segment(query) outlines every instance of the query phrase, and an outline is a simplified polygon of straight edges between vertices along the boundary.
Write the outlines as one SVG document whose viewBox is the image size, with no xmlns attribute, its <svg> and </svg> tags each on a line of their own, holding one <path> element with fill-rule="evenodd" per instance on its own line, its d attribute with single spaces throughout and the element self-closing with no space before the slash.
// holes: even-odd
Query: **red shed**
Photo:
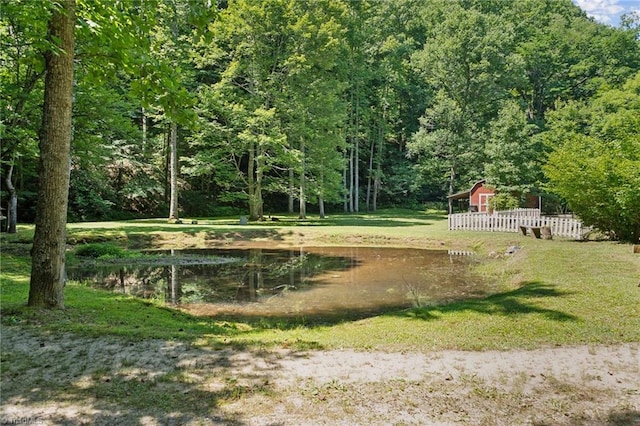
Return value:
<svg viewBox="0 0 640 426">
<path fill-rule="evenodd" d="M 497 191 L 486 186 L 486 180 L 483 179 L 475 183 L 469 190 L 453 194 L 447 197 L 449 201 L 450 213 L 453 213 L 453 201 L 458 199 L 459 210 L 474 212 L 489 213 L 489 199 L 495 195 Z M 541 204 L 540 197 L 531 194 L 527 194 L 525 200 L 525 207 L 530 208 L 535 208 L 540 209 Z"/>
<path fill-rule="evenodd" d="M 488 205 L 489 199 L 495 195 L 496 191 L 485 186 L 486 180 L 483 179 L 475 183 L 468 191 L 458 192 L 447 197 L 449 201 L 450 208 L 450 212 L 452 212 L 453 201 L 458 200 L 462 208 L 466 210 L 467 209 L 472 212 L 488 212 Z"/>
</svg>

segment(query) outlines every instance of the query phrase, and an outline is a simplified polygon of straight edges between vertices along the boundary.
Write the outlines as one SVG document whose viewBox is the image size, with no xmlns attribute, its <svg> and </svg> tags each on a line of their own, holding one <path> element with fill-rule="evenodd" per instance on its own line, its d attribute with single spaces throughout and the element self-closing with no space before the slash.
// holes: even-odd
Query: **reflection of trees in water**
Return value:
<svg viewBox="0 0 640 426">
<path fill-rule="evenodd" d="M 160 289 L 164 289 L 171 275 L 171 266 L 105 266 L 103 267 L 93 267 L 90 271 L 74 270 L 69 270 L 69 278 L 78 281 L 91 283 L 93 287 L 112 291 L 125 294 L 129 294 L 148 299 L 153 298 L 160 298 L 165 300 L 164 291 L 157 291 Z"/>
<path fill-rule="evenodd" d="M 325 256 L 304 252 L 304 249 L 294 250 L 277 250 L 251 249 L 242 251 L 234 250 L 224 250 L 218 251 L 235 256 L 242 254 L 246 260 L 242 262 L 234 262 L 218 264 L 175 264 L 159 266 L 113 266 L 93 267 L 89 270 L 70 269 L 70 279 L 92 283 L 96 287 L 128 294 L 147 299 L 159 299 L 168 303 L 186 303 L 203 302 L 232 303 L 257 301 L 290 291 L 298 291 L 312 285 L 311 278 L 329 270 L 345 270 L 352 262 L 350 258 L 331 256 Z"/>
<path fill-rule="evenodd" d="M 235 302 L 250 302 L 292 291 L 300 290 L 312 285 L 311 278 L 328 270 L 343 270 L 350 261 L 346 258 L 325 256 L 307 253 L 302 248 L 298 250 L 278 251 L 273 250 L 253 249 L 249 250 L 247 262 L 242 265 L 244 270 L 236 293 Z M 234 268 L 232 273 L 237 274 L 238 270 Z"/>
</svg>

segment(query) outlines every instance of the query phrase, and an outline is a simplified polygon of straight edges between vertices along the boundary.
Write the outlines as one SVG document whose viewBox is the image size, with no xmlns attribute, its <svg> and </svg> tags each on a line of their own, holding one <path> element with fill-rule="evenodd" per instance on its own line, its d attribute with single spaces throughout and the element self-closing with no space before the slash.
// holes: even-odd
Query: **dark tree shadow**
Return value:
<svg viewBox="0 0 640 426">
<path fill-rule="evenodd" d="M 195 423 L 237 426 L 246 424 L 238 415 L 222 411 L 220 405 L 258 394 L 271 395 L 277 392 L 274 384 L 283 360 L 303 356 L 295 352 L 274 354 L 256 349 L 243 355 L 233 350 L 197 349 L 189 345 L 172 342 L 118 342 L 117 338 L 110 340 L 108 344 L 101 338 L 60 339 L 56 334 L 46 335 L 33 335 L 31 339 L 17 338 L 18 344 L 14 344 L 15 337 L 3 336 L 3 366 L 13 366 L 4 370 L 2 376 L 2 404 L 31 407 L 30 412 L 6 413 L 0 420 L 2 424 L 27 424 L 78 425 L 82 424 L 105 425 L 139 425 L 144 418 L 147 424 L 180 425 Z M 79 413 L 67 409 L 50 411 L 45 407 L 53 403 L 80 408 Z M 203 385 L 201 380 L 189 377 L 208 378 L 210 385 Z M 157 354 L 149 358 L 149 351 Z"/>
<path fill-rule="evenodd" d="M 469 311 L 490 315 L 511 316 L 534 314 L 541 314 L 552 321 L 576 321 L 579 317 L 560 311 L 541 307 L 535 303 L 536 299 L 565 296 L 572 293 L 559 290 L 550 285 L 539 282 L 526 282 L 519 288 L 511 291 L 494 294 L 483 298 L 461 300 L 452 302 L 447 304 L 417 308 L 397 313 L 396 315 L 428 320 L 437 320 L 440 314 Z"/>
<path fill-rule="evenodd" d="M 286 226 L 304 225 L 311 226 L 328 226 L 351 227 L 363 226 L 376 227 L 397 227 L 422 226 L 431 224 L 437 221 L 441 221 L 446 219 L 446 214 L 442 213 L 429 213 L 417 211 L 390 209 L 392 210 L 384 210 L 372 213 L 358 213 L 329 215 L 325 218 L 311 217 L 307 219 L 301 220 L 294 217 L 278 217 L 277 221 L 272 223 L 275 225 Z M 268 221 L 263 223 L 269 224 L 271 222 Z"/>
<path fill-rule="evenodd" d="M 546 308 L 540 306 L 535 302 L 542 298 L 562 297 L 572 293 L 561 291 L 549 285 L 537 282 L 529 282 L 515 290 L 477 298 L 470 298 L 424 307 L 406 309 L 406 305 L 388 305 L 382 306 L 378 309 L 360 310 L 344 310 L 304 316 L 286 315 L 255 316 L 250 314 L 238 315 L 222 315 L 215 317 L 220 320 L 238 321 L 250 324 L 254 330 L 274 329 L 311 328 L 335 325 L 346 322 L 356 321 L 377 316 L 409 317 L 427 321 L 437 321 L 442 314 L 468 311 L 497 316 L 518 316 L 534 314 L 540 314 L 550 320 L 562 322 L 580 320 L 575 316 L 564 312 Z"/>
<path fill-rule="evenodd" d="M 640 425 L 640 411 L 631 409 L 632 410 L 627 410 L 613 411 L 608 415 L 606 426 L 635 426 Z"/>
</svg>

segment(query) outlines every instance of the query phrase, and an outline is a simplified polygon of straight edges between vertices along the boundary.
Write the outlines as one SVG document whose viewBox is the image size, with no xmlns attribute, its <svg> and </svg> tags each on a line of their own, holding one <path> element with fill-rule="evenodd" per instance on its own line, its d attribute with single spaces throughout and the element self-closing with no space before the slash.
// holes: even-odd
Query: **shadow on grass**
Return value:
<svg viewBox="0 0 640 426">
<path fill-rule="evenodd" d="M 397 209 L 386 209 L 377 212 L 369 213 L 357 213 L 345 214 L 345 213 L 329 215 L 325 218 L 309 217 L 308 219 L 300 220 L 295 217 L 279 216 L 277 221 L 272 223 L 275 225 L 284 226 L 335 226 L 346 227 L 350 226 L 355 227 L 360 226 L 379 227 L 422 226 L 430 224 L 432 222 L 445 220 L 447 216 L 443 213 L 435 212 L 426 212 Z"/>
<path fill-rule="evenodd" d="M 629 409 L 627 410 L 614 410 L 608 415 L 606 426 L 614 426 L 633 425 L 635 426 L 640 425 L 640 410 Z"/>
<path fill-rule="evenodd" d="M 25 419 L 38 424 L 74 424 L 127 425 L 140 424 L 142 418 L 145 424 L 179 425 L 196 423 L 211 424 L 242 425 L 246 423 L 235 414 L 221 411 L 221 406 L 254 395 L 273 395 L 277 392 L 272 384 L 278 373 L 282 356 L 260 351 L 241 353 L 230 350 L 199 348 L 181 342 L 156 340 L 125 341 L 114 336 L 96 337 L 62 334 L 39 334 L 12 328 L 4 330 L 2 337 L 2 392 L 4 408 L 14 408 L 3 414 L 2 424 L 23 424 Z M 63 405 L 65 410 L 50 410 L 50 404 Z M 289 357 L 298 356 L 294 352 Z"/>
<path fill-rule="evenodd" d="M 161 424 L 183 424 L 206 419 L 216 424 L 241 425 L 246 423 L 240 416 L 230 415 L 221 409 L 223 405 L 259 395 L 278 398 L 278 390 L 273 384 L 287 359 L 305 355 L 296 351 L 271 353 L 256 348 L 256 344 L 245 347 L 233 342 L 237 338 L 269 329 L 310 328 L 383 314 L 374 312 L 346 312 L 332 317 L 306 318 L 236 318 L 240 323 L 226 322 L 220 317 L 198 317 L 135 298 L 71 285 L 67 290 L 68 310 L 36 311 L 19 306 L 17 300 L 26 300 L 26 283 L 10 278 L 3 281 L 3 297 L 10 296 L 11 303 L 2 304 L 2 322 L 5 327 L 2 338 L 2 393 L 5 406 L 36 407 L 44 400 L 80 408 L 77 417 L 71 409 L 64 412 L 44 412 L 34 408 L 33 416 L 57 424 L 78 424 L 89 421 L 95 424 L 133 424 L 143 417 Z M 553 321 L 576 321 L 574 316 L 540 306 L 536 301 L 569 295 L 541 282 L 528 282 L 518 289 L 481 298 L 457 301 L 439 306 L 406 310 L 397 309 L 385 315 L 419 318 L 426 321 L 437 321 L 440 314 L 470 311 L 499 316 L 542 315 Z M 613 413 L 609 424 L 618 425 L 635 418 L 636 412 Z M 295 341 L 295 349 L 323 349 L 322 344 Z M 209 342 L 201 347 L 202 340 Z"/>
<path fill-rule="evenodd" d="M 201 233 L 205 233 L 205 240 L 211 242 L 232 240 L 236 241 L 265 240 L 275 241 L 282 240 L 284 234 L 275 228 L 260 228 L 247 226 L 234 229 L 216 229 L 216 224 L 199 226 L 181 225 L 137 226 L 133 224 L 123 225 L 117 232 L 107 232 L 103 230 L 71 229 L 68 234 L 67 242 L 74 245 L 81 244 L 107 242 L 121 240 L 126 241 L 129 248 L 138 249 L 152 247 L 165 237 L 158 233 L 172 233 L 179 234 L 189 237 L 195 237 Z M 188 248 L 188 244 L 182 242 L 181 247 Z"/>
<path fill-rule="evenodd" d="M 540 314 L 552 321 L 575 321 L 579 319 L 575 316 L 561 311 L 545 308 L 538 305 L 534 301 L 543 298 L 562 297 L 571 293 L 561 291 L 549 285 L 539 282 L 526 282 L 518 289 L 506 292 L 494 294 L 481 299 L 469 299 L 458 301 L 443 305 L 416 308 L 398 313 L 397 315 L 426 320 L 437 320 L 441 314 L 469 311 L 489 315 L 512 316 L 535 314 Z"/>
<path fill-rule="evenodd" d="M 545 308 L 538 305 L 536 301 L 543 298 L 563 297 L 571 293 L 560 291 L 549 285 L 537 282 L 528 282 L 516 290 L 490 295 L 485 297 L 459 300 L 448 303 L 425 307 L 407 309 L 405 305 L 390 305 L 382 306 L 378 309 L 362 310 L 346 310 L 314 315 L 273 315 L 269 316 L 237 315 L 223 315 L 216 318 L 228 321 L 245 323 L 250 325 L 253 333 L 271 329 L 284 330 L 299 328 L 310 328 L 335 325 L 348 322 L 361 320 L 377 316 L 402 317 L 408 317 L 428 321 L 436 321 L 444 314 L 469 311 L 496 316 L 517 316 L 539 314 L 552 321 L 578 321 L 578 317 L 561 311 Z"/>
</svg>

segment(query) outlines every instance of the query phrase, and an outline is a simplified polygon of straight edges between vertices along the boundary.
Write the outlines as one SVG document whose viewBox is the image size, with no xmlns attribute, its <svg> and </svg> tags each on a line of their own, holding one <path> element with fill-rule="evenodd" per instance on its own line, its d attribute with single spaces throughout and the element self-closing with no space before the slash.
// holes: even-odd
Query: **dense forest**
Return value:
<svg viewBox="0 0 640 426">
<path fill-rule="evenodd" d="M 528 193 L 543 195 L 543 208 L 555 212 L 570 208 L 583 218 L 622 239 L 637 240 L 640 232 L 640 19 L 627 15 L 618 29 L 597 23 L 569 0 L 391 0 L 377 1 L 357 0 L 76 0 L 73 119 L 68 220 L 79 221 L 150 217 L 246 215 L 253 221 L 277 212 L 324 214 L 328 211 L 373 211 L 383 206 L 420 207 L 429 202 L 445 204 L 448 194 L 467 189 L 482 178 L 501 193 L 495 202 L 514 207 Z M 47 37 L 47 23 L 56 1 L 0 0 L 0 124 L 3 214 L 13 222 L 33 222 L 35 215 L 46 52 L 56 52 Z"/>
</svg>

